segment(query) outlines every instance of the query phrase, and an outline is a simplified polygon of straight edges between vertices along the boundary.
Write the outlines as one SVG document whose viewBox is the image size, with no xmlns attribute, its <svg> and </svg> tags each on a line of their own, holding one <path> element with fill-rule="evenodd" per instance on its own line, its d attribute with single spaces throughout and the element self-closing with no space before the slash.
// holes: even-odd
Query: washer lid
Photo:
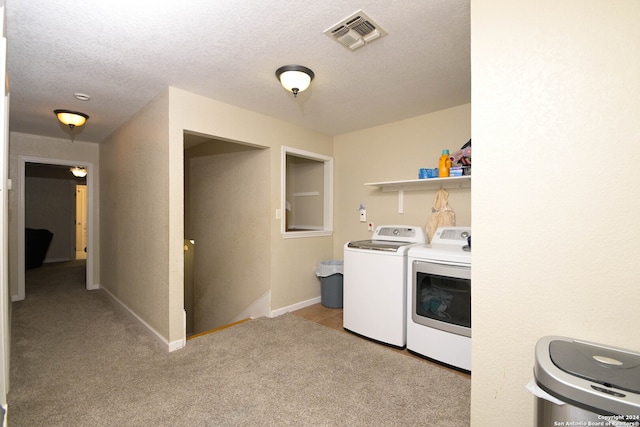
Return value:
<svg viewBox="0 0 640 427">
<path fill-rule="evenodd" d="M 640 393 L 640 355 L 606 347 L 577 341 L 552 340 L 549 345 L 549 353 L 552 363 L 563 371 L 581 378 L 610 387 L 634 393 Z"/>
<path fill-rule="evenodd" d="M 397 252 L 399 248 L 403 246 L 413 244 L 410 242 L 390 241 L 378 240 L 363 240 L 359 241 L 349 242 L 347 246 L 350 248 L 372 250 L 392 252 Z"/>
</svg>

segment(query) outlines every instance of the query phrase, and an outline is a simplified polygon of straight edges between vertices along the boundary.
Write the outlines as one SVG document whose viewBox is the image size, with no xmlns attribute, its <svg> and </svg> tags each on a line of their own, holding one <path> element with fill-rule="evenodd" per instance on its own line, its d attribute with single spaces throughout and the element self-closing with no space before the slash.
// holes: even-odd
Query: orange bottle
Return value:
<svg viewBox="0 0 640 427">
<path fill-rule="evenodd" d="M 452 164 L 449 153 L 449 150 L 443 150 L 439 160 L 439 175 L 438 175 L 440 178 L 445 177 L 449 177 L 450 175 L 450 169 Z"/>
</svg>

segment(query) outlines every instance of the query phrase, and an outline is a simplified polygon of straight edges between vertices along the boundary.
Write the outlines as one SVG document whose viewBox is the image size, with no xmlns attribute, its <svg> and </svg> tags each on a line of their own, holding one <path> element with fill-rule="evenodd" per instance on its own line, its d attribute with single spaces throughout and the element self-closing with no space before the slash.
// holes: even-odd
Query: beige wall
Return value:
<svg viewBox="0 0 640 427">
<path fill-rule="evenodd" d="M 472 425 L 533 425 L 533 398 L 523 387 L 532 377 L 535 343 L 542 336 L 561 335 L 640 351 L 640 297 L 638 251 L 640 228 L 637 223 L 640 194 L 636 173 L 640 158 L 640 79 L 640 58 L 635 41 L 640 40 L 640 3 L 635 0 L 607 1 L 522 1 L 492 0 L 472 3 L 471 13 L 473 128 L 473 296 Z"/>
<path fill-rule="evenodd" d="M 335 170 L 335 236 L 333 244 L 335 259 L 342 259 L 344 243 L 353 240 L 369 239 L 372 233 L 367 230 L 367 224 L 359 222 L 359 204 L 367 205 L 367 221 L 372 221 L 376 226 L 396 224 L 424 227 L 430 215 L 436 191 L 432 190 L 408 191 L 404 193 L 404 213 L 398 214 L 398 192 L 382 192 L 376 187 L 365 186 L 363 183 L 417 179 L 420 167 L 437 168 L 442 149 L 456 151 L 471 138 L 471 106 L 467 104 L 438 112 L 338 136 L 334 140 Z M 469 189 L 453 189 L 449 191 L 449 203 L 456 214 L 457 226 L 471 226 L 471 201 Z"/>
<path fill-rule="evenodd" d="M 27 134 L 11 132 L 9 138 L 9 177 L 12 182 L 12 188 L 9 194 L 9 270 L 10 291 L 13 298 L 18 297 L 18 219 L 20 198 L 24 177 L 20 175 L 20 168 L 21 158 L 38 159 L 45 159 L 70 164 L 76 162 L 91 164 L 90 172 L 93 180 L 93 218 L 89 218 L 91 230 L 93 238 L 88 249 L 89 255 L 94 254 L 93 268 L 88 286 L 92 288 L 98 287 L 100 282 L 99 255 L 100 238 L 99 229 L 99 149 L 98 144 L 77 141 L 73 142 L 66 138 L 53 138 Z"/>
<path fill-rule="evenodd" d="M 270 155 L 267 149 L 249 149 L 245 146 L 210 140 L 185 152 L 185 168 L 189 177 L 189 184 L 185 189 L 189 195 L 187 208 L 190 226 L 185 237 L 195 240 L 194 273 L 194 334 L 229 324 L 246 309 L 270 290 L 269 274 L 270 268 L 269 195 Z M 221 145 L 229 149 L 221 151 L 217 147 Z"/>
<path fill-rule="evenodd" d="M 101 177 L 101 214 L 100 218 L 102 241 L 101 262 L 102 268 L 101 285 L 127 307 L 135 313 L 171 345 L 174 340 L 180 342 L 179 338 L 170 337 L 171 315 L 169 308 L 169 253 L 171 244 L 179 244 L 170 241 L 169 212 L 169 158 L 168 125 L 169 99 L 167 91 L 152 101 L 100 145 Z M 180 292 L 175 303 L 182 306 L 183 298 Z M 178 248 L 182 254 L 182 240 Z"/>
<path fill-rule="evenodd" d="M 279 220 L 275 220 L 275 211 L 280 205 L 281 146 L 285 145 L 326 155 L 332 155 L 332 141 L 330 137 L 252 112 L 174 88 L 169 88 L 170 106 L 170 199 L 175 202 L 170 203 L 171 234 L 170 281 L 171 303 L 172 337 L 183 331 L 182 323 L 182 243 L 183 151 L 183 131 L 187 131 L 232 141 L 268 148 L 270 174 L 268 178 L 269 194 L 268 228 L 271 245 L 270 271 L 265 279 L 270 282 L 272 311 L 319 296 L 320 284 L 314 273 L 317 263 L 331 256 L 331 237 L 320 237 L 297 239 L 282 239 Z M 236 237 L 240 239 L 250 239 L 252 233 Z M 179 223 L 179 232 L 174 232 Z"/>
<path fill-rule="evenodd" d="M 184 345 L 185 334 L 183 299 L 184 256 L 183 252 L 184 232 L 184 131 L 269 149 L 269 189 L 268 231 L 271 247 L 268 276 L 263 279 L 270 283 L 272 311 L 318 297 L 320 284 L 314 273 L 318 262 L 331 256 L 331 237 L 283 239 L 274 213 L 280 205 L 280 178 L 281 146 L 286 145 L 326 155 L 332 155 L 331 138 L 287 123 L 170 87 L 133 117 L 99 147 L 102 166 L 102 212 L 103 256 L 101 260 L 105 272 L 102 277 L 104 287 L 144 321 L 174 350 Z M 245 235 L 235 236 L 239 239 L 251 239 L 252 233 L 249 228 Z"/>
</svg>

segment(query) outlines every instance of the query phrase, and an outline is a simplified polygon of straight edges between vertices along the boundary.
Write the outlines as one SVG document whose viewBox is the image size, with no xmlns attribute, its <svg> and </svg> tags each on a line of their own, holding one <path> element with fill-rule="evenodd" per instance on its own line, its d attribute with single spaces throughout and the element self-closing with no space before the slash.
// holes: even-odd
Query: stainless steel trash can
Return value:
<svg viewBox="0 0 640 427">
<path fill-rule="evenodd" d="M 560 336 L 549 336 L 540 339 L 536 344 L 534 374 L 536 385 L 545 392 L 557 399 L 555 403 L 546 398 L 536 396 L 534 413 L 537 427 L 581 425 L 622 426 L 640 426 L 640 353 Z"/>
</svg>

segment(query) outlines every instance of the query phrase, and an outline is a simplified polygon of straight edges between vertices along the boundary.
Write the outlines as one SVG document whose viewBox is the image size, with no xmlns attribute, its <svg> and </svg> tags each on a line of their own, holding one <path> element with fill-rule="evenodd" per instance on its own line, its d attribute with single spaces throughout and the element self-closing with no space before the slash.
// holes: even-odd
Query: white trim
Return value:
<svg viewBox="0 0 640 427">
<path fill-rule="evenodd" d="M 25 175 L 26 167 L 26 163 L 32 163 L 62 165 L 83 166 L 87 168 L 88 172 L 86 179 L 88 196 L 87 199 L 87 246 L 89 249 L 87 253 L 86 264 L 86 290 L 94 290 L 99 288 L 99 284 L 93 282 L 94 263 L 98 262 L 95 256 L 94 239 L 93 231 L 94 223 L 94 198 L 96 193 L 94 182 L 95 172 L 94 163 L 72 160 L 66 160 L 28 156 L 21 156 L 19 158 L 19 171 L 18 180 L 20 180 L 20 189 L 18 211 L 18 294 L 11 297 L 12 301 L 19 301 L 25 299 L 25 187 L 26 179 Z"/>
<path fill-rule="evenodd" d="M 9 301 L 10 292 L 9 269 L 9 192 L 11 185 L 9 178 L 9 121 L 10 99 L 9 86 L 7 76 L 7 60 L 6 15 L 5 0 L 0 0 L 0 82 L 4 87 L 3 96 L 0 100 L 0 228 L 0 402 L 4 411 L 1 426 L 7 425 L 7 395 L 10 388 L 11 320 L 11 307 Z"/>
<path fill-rule="evenodd" d="M 311 299 L 304 301 L 282 308 L 272 311 L 271 312 L 269 317 L 277 317 L 281 315 L 307 307 L 321 302 L 321 297 L 316 297 Z"/>
<path fill-rule="evenodd" d="M 179 350 L 185 347 L 186 345 L 186 337 L 185 339 L 177 340 L 168 344 L 168 351 L 171 352 Z"/>
<path fill-rule="evenodd" d="M 331 236 L 333 232 L 329 230 L 314 231 L 308 230 L 310 231 L 292 231 L 290 230 L 282 235 L 283 238 L 288 239 L 295 238 L 316 237 L 327 236 Z"/>
<path fill-rule="evenodd" d="M 186 344 L 186 339 L 183 339 L 172 342 L 170 342 L 166 339 L 151 326 L 120 300 L 107 289 L 103 287 L 101 289 L 123 308 L 125 310 L 137 320 L 146 328 L 152 333 L 154 337 L 158 339 L 167 349 L 170 352 L 183 348 Z"/>
</svg>

